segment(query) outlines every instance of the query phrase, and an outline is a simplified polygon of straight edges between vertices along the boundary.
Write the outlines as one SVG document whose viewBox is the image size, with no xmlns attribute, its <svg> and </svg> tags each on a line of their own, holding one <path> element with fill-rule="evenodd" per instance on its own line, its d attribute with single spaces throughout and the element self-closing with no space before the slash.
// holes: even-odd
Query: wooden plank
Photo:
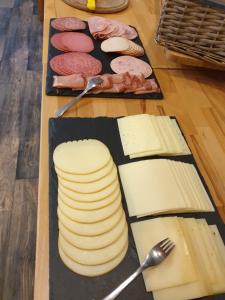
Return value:
<svg viewBox="0 0 225 300">
<path fill-rule="evenodd" d="M 86 98 L 79 102 L 65 114 L 65 117 L 73 116 L 86 117 L 131 115 L 145 112 L 160 115 L 169 114 L 177 117 L 193 152 L 199 166 L 221 214 L 225 222 L 225 201 L 223 197 L 225 191 L 223 181 L 225 169 L 223 163 L 225 155 L 225 143 L 224 134 L 225 110 L 224 93 L 225 77 L 219 72 L 181 69 L 180 65 L 168 61 L 160 47 L 154 43 L 154 34 L 159 16 L 159 0 L 132 0 L 128 9 L 118 14 L 106 16 L 130 23 L 137 27 L 154 67 L 165 97 L 164 101 L 156 101 L 152 100 L 96 99 Z M 56 2 L 49 0 L 45 0 L 45 15 L 43 45 L 43 78 L 41 125 L 40 160 L 39 171 L 39 197 L 38 214 L 35 283 L 34 300 L 47 300 L 49 296 L 48 275 L 48 180 L 46 166 L 48 166 L 48 119 L 54 116 L 55 110 L 68 101 L 69 97 L 51 97 L 45 95 L 45 81 L 47 58 L 49 19 L 53 17 L 68 16 L 77 16 L 85 20 L 90 14 L 74 9 L 60 1 Z"/>
<path fill-rule="evenodd" d="M 27 71 L 24 80 L 23 98 L 23 102 L 21 103 L 20 110 L 19 128 L 20 142 L 18 156 L 17 171 L 16 178 L 19 179 L 38 178 L 38 172 L 39 150 L 37 143 L 40 137 L 39 135 L 40 125 L 40 108 L 41 104 L 39 100 L 41 97 L 41 76 L 38 72 Z"/>
<path fill-rule="evenodd" d="M 35 180 L 17 180 L 15 185 L 14 200 L 10 216 L 10 227 L 8 231 L 7 240 L 8 238 L 7 246 L 4 253 L 5 261 L 4 276 L 3 295 L 3 299 L 31 300 L 33 297 L 34 261 L 35 253 L 36 223 L 37 195 L 37 179 Z"/>
</svg>

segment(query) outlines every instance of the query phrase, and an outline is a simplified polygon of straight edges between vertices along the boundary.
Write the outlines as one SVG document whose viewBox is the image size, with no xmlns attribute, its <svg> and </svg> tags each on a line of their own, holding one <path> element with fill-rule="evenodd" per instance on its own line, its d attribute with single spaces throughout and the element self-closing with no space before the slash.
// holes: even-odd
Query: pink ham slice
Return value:
<svg viewBox="0 0 225 300">
<path fill-rule="evenodd" d="M 138 34 L 137 33 L 135 29 L 121 22 L 116 20 L 112 20 L 101 17 L 93 16 L 95 17 L 91 17 L 86 21 L 88 21 L 89 29 L 94 38 L 104 39 L 117 36 L 123 37 L 128 39 L 132 39 L 136 38 Z"/>
<path fill-rule="evenodd" d="M 129 93 L 127 92 L 138 94 L 143 94 L 155 92 L 159 92 L 160 90 L 157 84 L 154 79 L 146 80 L 142 74 L 135 75 L 133 74 L 126 73 L 120 74 L 110 74 L 98 75 L 103 79 L 103 83 L 92 90 L 90 93 L 98 94 L 99 93 Z M 59 88 L 71 88 L 75 90 L 82 90 L 85 88 L 87 80 L 91 77 L 89 76 L 84 76 L 80 74 L 65 76 L 54 76 L 53 86 Z"/>
<path fill-rule="evenodd" d="M 86 28 L 86 23 L 78 18 L 74 17 L 65 17 L 63 18 L 58 18 L 52 21 L 51 22 L 51 26 L 57 30 L 62 31 L 69 31 L 82 30 Z"/>
<path fill-rule="evenodd" d="M 152 73 L 152 69 L 150 65 L 142 60 L 139 59 L 131 56 L 119 56 L 111 61 L 110 65 L 112 70 L 116 73 L 120 74 L 121 73 L 129 72 L 131 74 L 143 74 L 145 78 L 149 77 Z"/>
<path fill-rule="evenodd" d="M 94 50 L 94 45 L 92 39 L 87 35 L 83 33 L 77 32 L 66 32 L 62 33 L 58 33 L 54 34 L 51 38 L 51 43 L 55 48 L 64 52 L 90 52 Z"/>
<path fill-rule="evenodd" d="M 102 64 L 101 61 L 100 61 L 89 54 L 85 53 L 77 52 L 68 52 L 70 53 L 61 54 L 54 57 L 50 60 L 50 66 L 54 72 L 60 75 L 65 75 L 80 74 L 86 76 L 93 76 L 98 74 L 101 73 L 102 68 Z"/>
<path fill-rule="evenodd" d="M 53 76 L 54 81 L 53 85 L 54 87 L 63 88 L 71 88 L 77 90 L 82 90 L 85 88 L 86 84 L 86 78 L 83 76 L 79 74 L 72 74 L 74 75 L 62 76 Z"/>
</svg>

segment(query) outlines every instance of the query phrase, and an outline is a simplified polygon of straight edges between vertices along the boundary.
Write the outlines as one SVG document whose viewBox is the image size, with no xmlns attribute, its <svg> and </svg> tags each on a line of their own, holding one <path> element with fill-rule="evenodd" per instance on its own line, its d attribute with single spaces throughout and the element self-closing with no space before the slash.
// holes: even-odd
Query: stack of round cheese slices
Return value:
<svg viewBox="0 0 225 300">
<path fill-rule="evenodd" d="M 56 172 L 58 176 L 58 199 L 59 253 L 62 260 L 68 268 L 79 274 L 87 276 L 98 276 L 110 271 L 114 268 L 121 262 L 125 255 L 128 247 L 128 229 L 125 214 L 122 207 L 121 200 L 121 195 L 116 167 L 108 149 L 104 144 L 97 140 L 88 139 L 63 143 L 57 146 L 54 152 L 53 157 Z"/>
</svg>

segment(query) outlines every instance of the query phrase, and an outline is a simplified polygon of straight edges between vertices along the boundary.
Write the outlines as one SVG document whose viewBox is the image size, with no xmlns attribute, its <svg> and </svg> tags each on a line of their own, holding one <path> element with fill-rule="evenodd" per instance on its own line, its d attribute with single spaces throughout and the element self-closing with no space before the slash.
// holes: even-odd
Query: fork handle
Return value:
<svg viewBox="0 0 225 300">
<path fill-rule="evenodd" d="M 72 99 L 66 104 L 60 108 L 55 112 L 55 116 L 57 117 L 61 117 L 70 107 L 82 97 L 90 90 L 88 89 L 86 89 L 76 97 Z"/>
<path fill-rule="evenodd" d="M 122 283 L 112 292 L 104 298 L 101 300 L 111 300 L 116 299 L 116 298 L 130 283 L 137 277 L 142 273 L 145 268 L 142 266 L 141 266 L 131 275 Z"/>
</svg>

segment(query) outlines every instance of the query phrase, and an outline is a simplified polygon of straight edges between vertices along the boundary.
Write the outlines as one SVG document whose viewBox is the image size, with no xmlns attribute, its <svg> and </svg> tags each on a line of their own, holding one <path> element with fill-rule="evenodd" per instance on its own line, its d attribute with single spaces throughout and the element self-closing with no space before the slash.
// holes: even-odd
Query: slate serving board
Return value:
<svg viewBox="0 0 225 300">
<path fill-rule="evenodd" d="M 139 265 L 136 249 L 131 230 L 129 225 L 129 249 L 122 263 L 111 272 L 105 275 L 93 278 L 84 277 L 74 273 L 65 266 L 59 257 L 57 244 L 58 236 L 57 211 L 57 190 L 58 186 L 57 177 L 54 168 L 52 157 L 55 147 L 59 144 L 66 141 L 91 138 L 100 140 L 108 147 L 117 166 L 123 164 L 144 159 L 156 159 L 161 157 L 151 157 L 131 160 L 124 156 L 120 138 L 116 118 L 98 117 L 100 118 L 76 118 L 50 119 L 49 122 L 49 272 L 50 300 L 60 300 L 64 299 L 69 300 L 100 300 L 110 292 L 133 272 Z M 146 292 L 142 276 L 139 276 L 118 298 L 118 300 L 153 300 L 152 294 Z M 216 224 L 225 243 L 225 227 L 217 211 L 216 212 L 206 213 L 175 214 L 184 217 L 206 218 L 208 224 Z M 163 157 L 193 164 L 197 167 L 192 155 L 185 155 L 187 156 Z M 136 217 L 129 218 L 126 203 L 122 191 L 122 202 L 126 215 L 128 224 L 137 221 Z M 200 299 L 211 299 L 220 300 L 225 299 L 225 294 L 221 295 L 211 296 Z M 149 219 L 152 217 L 146 217 L 137 220 Z M 202 177 L 201 178 L 209 194 L 209 192 Z"/>
<path fill-rule="evenodd" d="M 54 29 L 51 25 L 51 18 L 50 22 L 49 39 L 48 57 L 48 61 L 46 81 L 46 94 L 52 96 L 77 96 L 81 91 L 74 91 L 71 89 L 59 89 L 53 87 L 53 75 L 57 75 L 50 67 L 49 61 L 55 56 L 65 52 L 58 50 L 51 45 L 50 40 L 53 34 L 61 32 Z M 101 61 L 103 66 L 102 74 L 109 73 L 113 74 L 114 72 L 111 70 L 110 65 L 111 60 L 121 55 L 116 54 L 101 52 L 100 46 L 102 42 L 98 40 L 94 40 L 89 30 L 87 24 L 87 28 L 85 30 L 81 30 L 78 32 L 83 32 L 91 37 L 94 43 L 95 48 L 90 54 Z M 86 97 L 105 98 L 118 98 L 141 99 L 157 99 L 159 100 L 164 98 L 162 92 L 154 92 L 156 93 L 151 93 L 140 95 L 136 95 L 133 93 L 108 93 L 90 94 L 86 95 Z M 149 60 L 146 54 L 139 58 L 150 64 Z M 133 41 L 140 45 L 144 48 L 140 39 L 139 36 Z M 159 87 L 159 83 L 153 71 L 152 75 L 149 78 L 155 79 Z"/>
</svg>

